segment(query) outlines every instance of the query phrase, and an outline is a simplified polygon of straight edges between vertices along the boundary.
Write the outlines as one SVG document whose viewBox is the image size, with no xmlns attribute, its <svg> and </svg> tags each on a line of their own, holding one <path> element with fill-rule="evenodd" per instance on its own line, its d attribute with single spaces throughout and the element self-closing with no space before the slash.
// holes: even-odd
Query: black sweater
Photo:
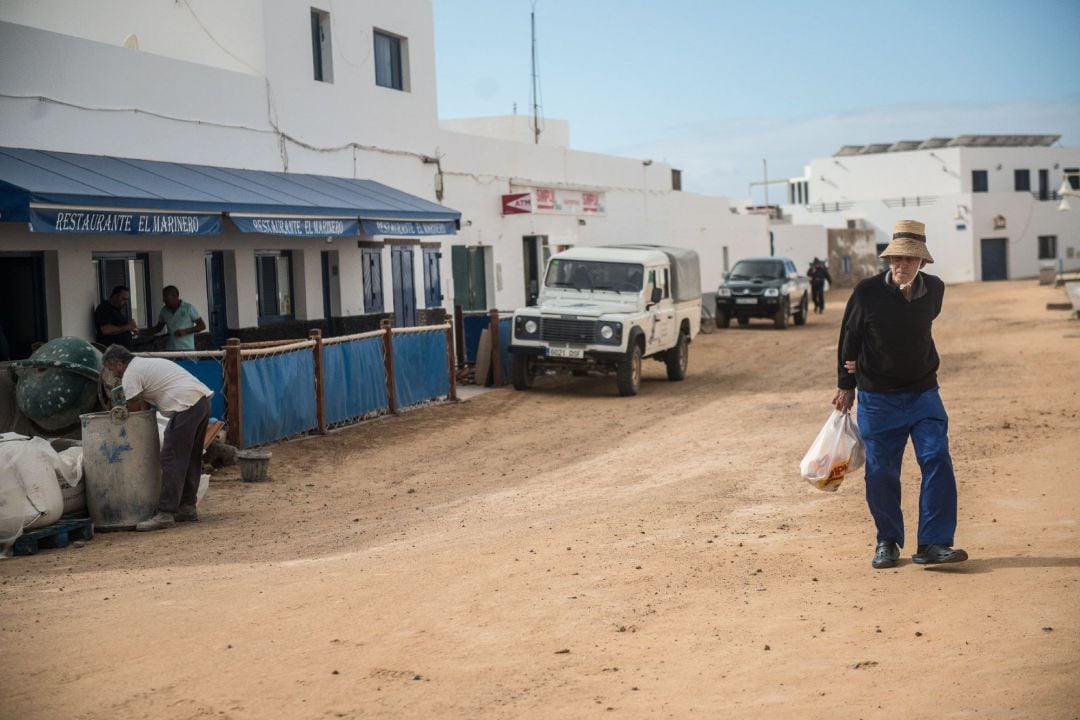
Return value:
<svg viewBox="0 0 1080 720">
<path fill-rule="evenodd" d="M 898 287 L 887 282 L 885 272 L 864 280 L 857 285 L 848 301 L 842 324 L 838 349 L 838 387 L 845 389 L 859 388 L 878 393 L 920 392 L 936 387 L 939 359 L 931 333 L 932 323 L 941 311 L 945 285 L 939 278 L 919 272 L 911 301 L 906 300 Z M 849 374 L 843 364 L 850 360 L 857 362 L 855 375 Z"/>
</svg>

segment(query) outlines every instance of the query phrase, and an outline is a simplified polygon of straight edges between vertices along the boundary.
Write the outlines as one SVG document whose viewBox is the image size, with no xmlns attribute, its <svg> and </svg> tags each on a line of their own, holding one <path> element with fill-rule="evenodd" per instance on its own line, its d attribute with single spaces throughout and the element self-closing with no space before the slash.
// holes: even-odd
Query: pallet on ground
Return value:
<svg viewBox="0 0 1080 720">
<path fill-rule="evenodd" d="M 88 541 L 92 539 L 94 534 L 93 524 L 88 517 L 64 517 L 55 524 L 25 533 L 16 540 L 12 550 L 15 556 L 34 555 L 42 548 L 63 548 L 78 540 Z"/>
</svg>

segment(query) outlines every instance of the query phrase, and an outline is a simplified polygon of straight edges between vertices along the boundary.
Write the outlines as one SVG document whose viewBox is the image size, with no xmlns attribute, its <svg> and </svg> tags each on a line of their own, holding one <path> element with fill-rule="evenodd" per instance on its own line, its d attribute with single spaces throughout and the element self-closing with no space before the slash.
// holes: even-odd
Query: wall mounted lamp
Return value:
<svg viewBox="0 0 1080 720">
<path fill-rule="evenodd" d="M 959 203 L 956 207 L 956 211 L 954 215 L 954 220 L 958 221 L 962 221 L 970 214 L 970 210 L 967 206 Z"/>
<path fill-rule="evenodd" d="M 652 159 L 642 160 L 642 165 L 645 166 L 649 166 L 654 163 Z"/>
</svg>

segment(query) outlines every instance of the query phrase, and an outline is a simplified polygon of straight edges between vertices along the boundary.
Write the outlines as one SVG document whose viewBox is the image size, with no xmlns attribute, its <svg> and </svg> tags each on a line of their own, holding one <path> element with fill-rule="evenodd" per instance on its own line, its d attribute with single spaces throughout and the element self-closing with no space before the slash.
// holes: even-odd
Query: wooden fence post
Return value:
<svg viewBox="0 0 1080 720">
<path fill-rule="evenodd" d="M 489 315 L 489 332 L 491 339 L 491 362 L 493 370 L 493 381 L 495 387 L 501 387 L 503 383 L 503 373 L 501 353 L 500 331 L 499 314 L 497 309 L 491 309 Z"/>
<path fill-rule="evenodd" d="M 389 411 L 395 415 L 397 412 L 397 404 L 394 374 L 393 351 L 392 326 L 390 319 L 384 319 L 380 321 L 380 327 L 383 331 L 382 342 L 383 342 L 384 360 L 389 407 Z"/>
<path fill-rule="evenodd" d="M 456 383 L 455 344 L 454 327 L 451 317 L 447 312 L 444 321 L 449 325 L 445 332 L 448 367 L 449 383 L 449 390 L 448 399 L 452 401 L 457 400 Z"/>
<path fill-rule="evenodd" d="M 315 382 L 317 431 L 321 434 L 326 434 L 325 405 L 325 384 L 323 364 L 323 343 L 321 329 L 314 328 L 309 330 L 309 338 L 315 342 L 313 349 Z"/>
<path fill-rule="evenodd" d="M 463 311 L 461 305 L 455 305 L 453 319 L 454 336 L 456 355 L 457 360 L 464 366 L 466 359 L 464 332 Z"/>
<path fill-rule="evenodd" d="M 224 389 L 226 404 L 227 442 L 231 445 L 238 448 L 243 447 L 242 408 L 241 351 L 239 338 L 229 338 L 225 345 L 224 368 Z"/>
</svg>

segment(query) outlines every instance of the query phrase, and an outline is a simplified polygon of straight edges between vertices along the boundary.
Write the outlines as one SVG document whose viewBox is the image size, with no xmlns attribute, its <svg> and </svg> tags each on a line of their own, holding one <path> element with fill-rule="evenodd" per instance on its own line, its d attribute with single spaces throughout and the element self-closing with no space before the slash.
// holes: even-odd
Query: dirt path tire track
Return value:
<svg viewBox="0 0 1080 720">
<path fill-rule="evenodd" d="M 87 547 L 0 562 L 0 633 L 9 663 L 0 687 L 10 717 L 142 718 L 386 717 L 493 718 L 670 717 L 1076 717 L 1080 701 L 1080 559 L 1075 551 L 1080 510 L 1080 384 L 1075 321 L 1044 309 L 1054 292 L 1026 281 L 949 287 L 936 332 L 961 496 L 960 540 L 974 559 L 946 571 L 917 568 L 906 559 L 892 572 L 870 571 L 873 535 L 857 476 L 834 495 L 819 493 L 798 478 L 795 465 L 828 413 L 842 292 L 831 293 L 827 313 L 781 332 L 764 323 L 720 330 L 694 340 L 686 381 L 669 383 L 662 364 L 646 361 L 641 395 L 619 399 L 612 378 L 541 378 L 530 392 L 499 390 L 458 405 L 433 407 L 273 448 L 272 484 L 246 486 L 233 473 L 215 479 L 200 523 L 153 535 L 100 534 Z M 905 507 L 913 524 L 918 471 L 909 450 L 904 469 Z"/>
</svg>

